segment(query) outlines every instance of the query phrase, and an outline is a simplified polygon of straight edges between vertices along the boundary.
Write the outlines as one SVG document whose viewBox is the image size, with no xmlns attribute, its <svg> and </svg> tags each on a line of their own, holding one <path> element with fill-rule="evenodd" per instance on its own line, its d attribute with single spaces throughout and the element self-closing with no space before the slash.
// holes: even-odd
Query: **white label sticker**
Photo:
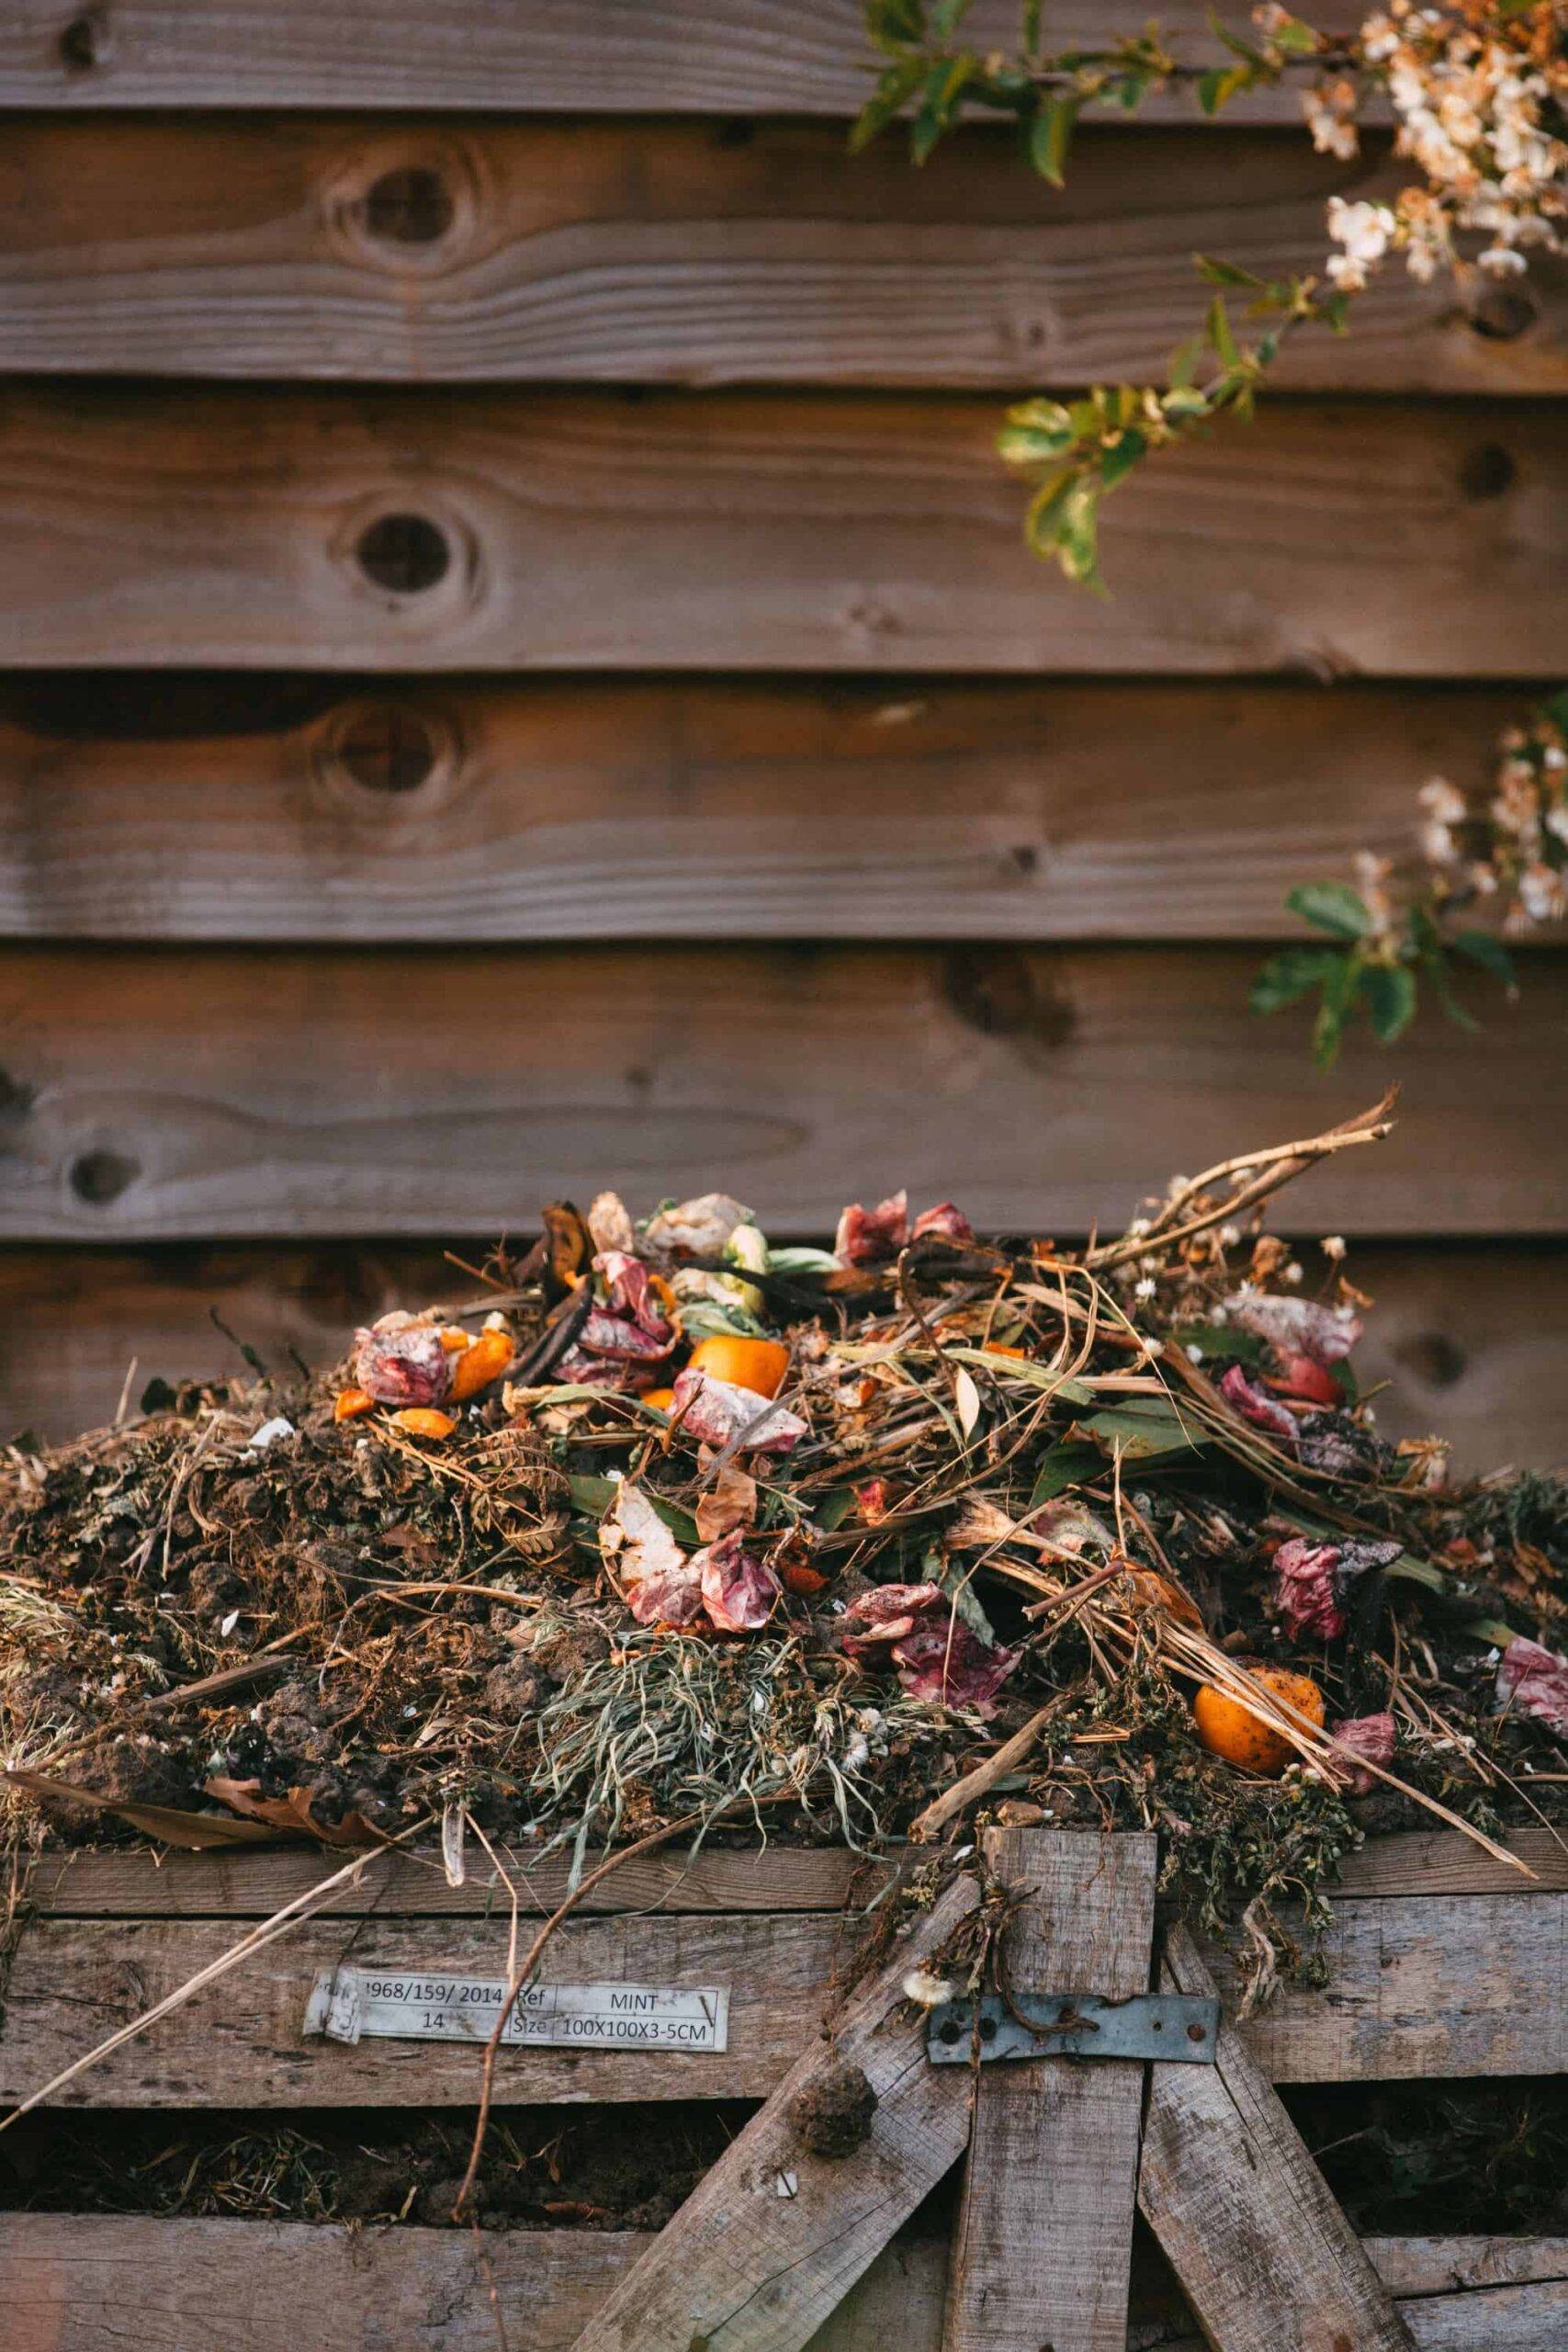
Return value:
<svg viewBox="0 0 1568 2352">
<path fill-rule="evenodd" d="M 502 2036 L 503 2045 L 530 2044 L 571 2049 L 660 2050 L 690 2052 L 722 2052 L 728 2049 L 728 1989 L 671 1988 L 619 1984 L 535 1984 L 516 1996 Z M 507 1993 L 504 1982 L 395 1968 L 378 1970 L 344 1967 L 319 1976 L 310 1998 L 302 2031 L 350 2043 L 370 2037 L 487 2042 Z"/>
</svg>

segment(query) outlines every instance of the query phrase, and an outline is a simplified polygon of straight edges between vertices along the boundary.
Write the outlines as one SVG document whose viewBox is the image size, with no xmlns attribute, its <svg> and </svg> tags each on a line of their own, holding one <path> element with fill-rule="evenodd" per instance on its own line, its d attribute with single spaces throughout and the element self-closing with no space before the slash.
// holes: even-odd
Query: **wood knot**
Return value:
<svg viewBox="0 0 1568 2352">
<path fill-rule="evenodd" d="M 110 1204 L 142 1173 L 140 1161 L 105 1148 L 80 1154 L 71 1164 L 67 1176 L 72 1191 L 81 1202 L 96 1206 Z"/>
<path fill-rule="evenodd" d="M 942 991 L 959 1020 L 982 1035 L 1019 1040 L 1055 1048 L 1068 1043 L 1077 1030 L 1077 1015 L 1070 999 L 1053 986 L 1041 958 L 1021 951 L 958 949 L 944 958 Z"/>
<path fill-rule="evenodd" d="M 365 226 L 368 234 L 382 241 L 405 245 L 424 245 L 436 243 L 451 229 L 457 209 L 441 174 L 425 165 L 409 165 L 384 172 L 367 190 L 363 207 Z"/>
<path fill-rule="evenodd" d="M 1500 442 L 1489 441 L 1479 444 L 1466 455 L 1461 468 L 1460 483 L 1463 495 L 1473 500 L 1484 500 L 1501 495 L 1515 481 L 1517 468 L 1513 457 Z"/>
<path fill-rule="evenodd" d="M 1471 329 L 1482 338 L 1506 342 L 1519 338 L 1536 322 L 1539 307 L 1529 294 L 1516 288 L 1493 283 L 1481 291 L 1468 317 Z"/>
<path fill-rule="evenodd" d="M 1447 1388 L 1458 1384 L 1468 1368 L 1468 1355 L 1450 1339 L 1441 1332 L 1430 1331 L 1414 1335 L 1394 1349 L 1395 1357 L 1404 1367 L 1431 1387 Z"/>
<path fill-rule="evenodd" d="M 366 576 L 377 585 L 399 596 L 423 594 L 441 582 L 451 567 L 451 547 L 446 531 L 427 515 L 406 512 L 390 512 L 377 518 L 363 530 L 355 545 L 355 558 Z"/>
<path fill-rule="evenodd" d="M 327 730 L 327 754 L 349 778 L 366 791 L 396 796 L 416 791 L 429 781 L 449 747 L 432 717 L 396 701 L 357 704 L 335 715 Z"/>
<path fill-rule="evenodd" d="M 58 48 L 61 61 L 67 73 L 77 75 L 101 66 L 107 62 L 110 47 L 107 9 L 92 7 L 82 11 L 68 21 L 59 34 Z"/>
</svg>

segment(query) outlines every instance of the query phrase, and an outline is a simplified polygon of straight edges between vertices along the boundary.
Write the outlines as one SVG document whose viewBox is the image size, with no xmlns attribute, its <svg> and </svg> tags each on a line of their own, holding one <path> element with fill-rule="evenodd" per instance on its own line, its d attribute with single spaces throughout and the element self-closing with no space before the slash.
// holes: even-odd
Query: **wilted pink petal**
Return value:
<svg viewBox="0 0 1568 2352">
<path fill-rule="evenodd" d="M 874 1525 L 886 1519 L 895 1505 L 888 1481 L 879 1476 L 865 1480 L 855 1486 L 853 1491 L 859 1516 L 863 1524 Z"/>
<path fill-rule="evenodd" d="M 550 1385 L 569 1385 L 600 1388 L 608 1393 L 630 1393 L 637 1385 L 629 1363 L 601 1355 L 592 1355 L 575 1344 L 557 1363 L 548 1376 Z"/>
<path fill-rule="evenodd" d="M 987 1714 L 994 1711 L 995 1696 L 1017 1663 L 1017 1652 L 988 1646 L 966 1624 L 945 1612 L 940 1620 L 928 1616 L 895 1645 L 891 1654 L 903 1688 L 909 1696 Z"/>
<path fill-rule="evenodd" d="M 600 1548 L 624 1591 L 634 1617 L 642 1624 L 664 1623 L 680 1627 L 693 1623 L 701 1612 L 703 1598 L 700 1570 L 687 1557 L 645 1493 L 623 1480 L 600 1526 Z"/>
<path fill-rule="evenodd" d="M 446 1396 L 451 1383 L 451 1363 L 437 1329 L 398 1312 L 356 1333 L 355 1376 L 358 1385 L 379 1402 L 400 1408 L 438 1404 Z"/>
<path fill-rule="evenodd" d="M 667 1349 L 673 1340 L 673 1329 L 652 1285 L 651 1271 L 641 1260 L 621 1250 L 602 1250 L 593 1261 L 594 1271 L 602 1275 L 606 1287 L 611 1315 L 633 1322 L 640 1330 Z"/>
<path fill-rule="evenodd" d="M 1332 1408 L 1339 1406 L 1345 1399 L 1328 1367 L 1307 1354 L 1292 1354 L 1282 1358 L 1277 1385 L 1286 1395 L 1302 1401 Z"/>
<path fill-rule="evenodd" d="M 596 1309 L 591 1311 L 579 1334 L 578 1346 L 588 1354 L 623 1362 L 656 1363 L 668 1355 L 673 1344 L 673 1332 L 666 1326 L 666 1336 L 660 1340 L 626 1317 Z"/>
<path fill-rule="evenodd" d="M 934 1583 L 917 1584 L 885 1584 L 872 1588 L 849 1602 L 842 1620 L 845 1653 L 855 1657 L 908 1635 L 922 1615 L 937 1607 L 946 1615 L 952 1607 L 948 1596 Z"/>
<path fill-rule="evenodd" d="M 771 1568 L 746 1550 L 739 1532 L 731 1532 L 695 1555 L 691 1565 L 699 1570 L 703 1602 L 716 1630 L 738 1634 L 758 1630 L 769 1621 L 782 1590 Z"/>
<path fill-rule="evenodd" d="M 1500 1707 L 1543 1722 L 1558 1733 L 1568 1736 L 1568 1658 L 1527 1637 L 1516 1636 L 1504 1652 L 1497 1667 L 1496 1693 Z"/>
<path fill-rule="evenodd" d="M 1351 1758 L 1364 1758 L 1386 1770 L 1393 1762 L 1397 1727 L 1391 1713 L 1384 1712 L 1343 1721 L 1333 1726 L 1331 1736 L 1337 1749 L 1347 1751 Z M 1377 1784 L 1376 1776 L 1353 1761 L 1345 1766 L 1345 1784 L 1348 1793 L 1361 1797 L 1371 1793 Z"/>
<path fill-rule="evenodd" d="M 703 1442 L 721 1449 L 738 1441 L 743 1451 L 785 1454 L 808 1432 L 808 1424 L 799 1416 L 782 1406 L 766 1404 L 755 1392 L 718 1379 L 690 1365 L 682 1372 L 674 1385 L 671 1419 L 679 1418 L 681 1429 Z"/>
<path fill-rule="evenodd" d="M 1297 1425 L 1293 1417 L 1283 1405 L 1249 1379 L 1240 1365 L 1232 1365 L 1223 1375 L 1219 1384 L 1220 1393 L 1245 1419 L 1277 1434 L 1292 1440 L 1297 1434 Z"/>
<path fill-rule="evenodd" d="M 849 1205 L 840 1213 L 833 1251 L 840 1265 L 854 1267 L 886 1262 L 897 1255 L 909 1240 L 907 1192 L 901 1190 L 871 1210 L 857 1203 Z"/>
<path fill-rule="evenodd" d="M 1307 1637 L 1335 1640 L 1346 1634 L 1348 1621 L 1340 1606 L 1340 1550 L 1333 1544 L 1313 1544 L 1301 1538 L 1292 1538 L 1282 1544 L 1275 1555 L 1273 1600 L 1290 1637 L 1297 1640 Z"/>
<path fill-rule="evenodd" d="M 968 1243 L 975 1239 L 974 1229 L 965 1216 L 953 1202 L 944 1202 L 920 1214 L 916 1219 L 910 1230 L 910 1239 L 915 1240 L 933 1236 L 957 1243 Z"/>
<path fill-rule="evenodd" d="M 1329 1307 L 1303 1298 L 1269 1295 L 1244 1289 L 1226 1299 L 1224 1306 L 1230 1320 L 1256 1337 L 1261 1338 L 1285 1356 L 1305 1355 L 1323 1366 L 1343 1360 L 1359 1341 L 1362 1328 L 1359 1318 L 1348 1307 Z"/>
</svg>

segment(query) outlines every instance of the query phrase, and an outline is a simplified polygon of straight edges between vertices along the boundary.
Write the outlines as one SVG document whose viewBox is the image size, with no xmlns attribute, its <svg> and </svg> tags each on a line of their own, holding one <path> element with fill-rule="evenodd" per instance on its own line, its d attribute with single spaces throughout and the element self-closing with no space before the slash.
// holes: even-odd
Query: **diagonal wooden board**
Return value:
<svg viewBox="0 0 1568 2352">
<path fill-rule="evenodd" d="M 943 2352 L 1124 2352 L 1144 2065 L 1134 2060 L 1094 2061 L 1049 2056 L 980 2069 L 964 2188 L 955 2236 Z M 1149 1987 L 1157 1854 L 1152 1835 L 1095 1837 L 1076 1831 L 1007 1829 L 988 1833 L 986 1858 L 998 1879 L 1031 1890 L 1002 1949 L 1007 1984 L 1020 1992 L 1089 1993 L 1125 1999 Z"/>
<path fill-rule="evenodd" d="M 1223 2022 L 1215 2066 L 1153 2066 L 1138 2189 L 1139 2201 L 1214 2352 L 1412 2352 L 1415 2338 L 1326 2187 L 1280 2101 L 1227 2021 Z M 1212 1996 L 1215 1984 L 1187 1929 L 1176 1926 L 1169 1932 L 1160 1976 L 1163 1990 Z"/>
<path fill-rule="evenodd" d="M 901 1990 L 909 1969 L 939 1954 L 978 1899 L 976 1881 L 965 1877 L 948 1889 L 920 1925 L 847 2007 L 831 2038 L 814 2041 L 578 2338 L 573 2352 L 799 2352 L 917 2205 L 961 2154 L 969 2136 L 974 2082 L 969 2068 L 931 2066 L 925 2052 L 925 2012 L 913 2009 Z M 793 2118 L 794 2101 L 835 2063 L 863 2068 L 878 2098 L 870 2135 L 858 2151 L 831 2160 L 812 2154 L 802 2143 Z"/>
</svg>

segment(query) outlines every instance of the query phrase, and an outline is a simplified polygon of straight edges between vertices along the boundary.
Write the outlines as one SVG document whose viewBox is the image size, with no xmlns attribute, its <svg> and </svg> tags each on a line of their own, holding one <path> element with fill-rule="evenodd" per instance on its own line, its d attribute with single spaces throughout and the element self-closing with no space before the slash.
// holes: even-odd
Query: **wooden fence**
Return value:
<svg viewBox="0 0 1568 2352">
<path fill-rule="evenodd" d="M 1175 1168 L 1340 1114 L 1379 1091 L 1387 1058 L 1358 1046 L 1327 1085 L 1309 1071 L 1301 1022 L 1255 1023 L 1243 1004 L 1258 943 L 1294 934 L 1282 891 L 1404 835 L 1424 775 L 1479 776 L 1496 729 L 1562 667 L 1568 503 L 1562 282 L 1477 299 L 1391 277 L 1348 339 L 1304 340 L 1258 424 L 1160 461 L 1111 512 L 1106 605 L 1030 560 L 991 435 L 1007 393 L 1155 369 L 1192 313 L 1183 256 L 1208 248 L 1269 270 L 1316 257 L 1324 198 L 1391 187 L 1386 141 L 1352 164 L 1315 156 L 1270 92 L 1217 128 L 1173 120 L 1085 134 L 1065 194 L 1032 180 L 1002 131 L 966 130 L 919 173 L 892 139 L 852 160 L 844 126 L 863 88 L 855 0 L 23 0 L 0 23 L 0 1275 L 8 1328 L 0 1422 L 61 1431 L 111 1413 L 126 1382 L 233 1363 L 206 1310 L 269 1349 L 333 1347 L 356 1312 L 429 1281 L 437 1249 L 527 1227 L 543 1194 L 613 1180 L 636 1199 L 726 1182 L 778 1228 L 820 1229 L 846 1196 L 904 1181 L 992 1223 L 1071 1231 L 1120 1217 Z M 1401 1382 L 1398 1427 L 1449 1426 L 1472 1463 L 1560 1452 L 1565 1207 L 1554 1135 L 1568 967 L 1548 947 L 1475 1038 L 1429 1019 L 1400 1050 L 1406 1117 L 1391 1150 L 1334 1164 L 1301 1193 L 1303 1229 L 1348 1232 L 1386 1307 L 1372 1368 Z M 1063 39 L 1121 26 L 1109 0 L 1053 18 Z M 984 0 L 980 37 L 1005 39 L 1012 8 Z M 1166 18 L 1201 41 L 1204 10 L 1186 0 Z"/>
</svg>

